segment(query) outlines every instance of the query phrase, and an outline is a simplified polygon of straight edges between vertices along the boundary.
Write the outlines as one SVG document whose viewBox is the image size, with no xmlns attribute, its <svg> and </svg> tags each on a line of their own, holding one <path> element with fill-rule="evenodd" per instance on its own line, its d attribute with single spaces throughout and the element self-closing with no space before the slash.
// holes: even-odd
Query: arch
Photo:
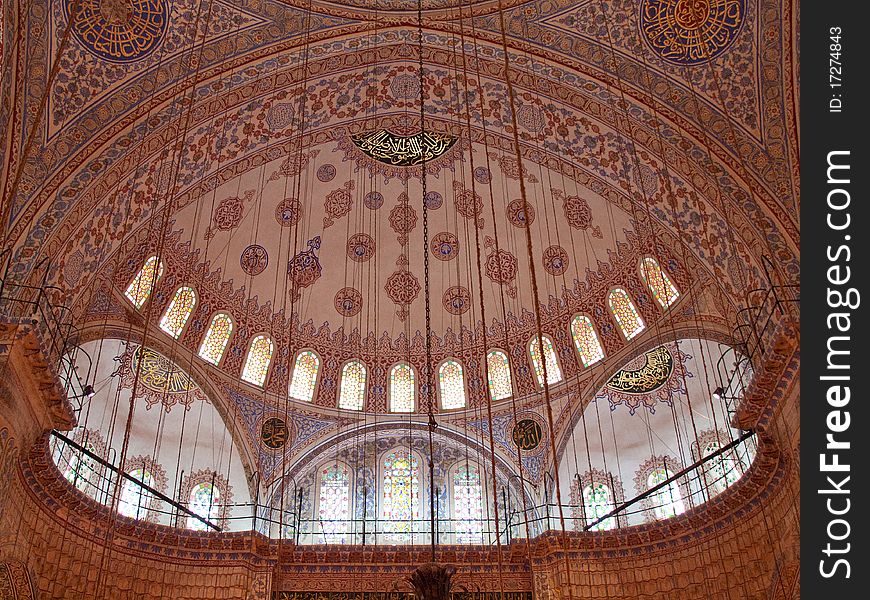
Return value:
<svg viewBox="0 0 870 600">
<path fill-rule="evenodd" d="M 608 306 L 619 328 L 626 340 L 630 340 L 642 332 L 646 326 L 629 295 L 623 288 L 614 288 L 608 295 Z"/>
<path fill-rule="evenodd" d="M 484 521 L 486 519 L 485 502 L 486 487 L 482 474 L 483 470 L 478 464 L 464 460 L 453 465 L 448 472 L 452 510 L 451 515 L 455 542 L 461 544 L 483 544 Z"/>
<path fill-rule="evenodd" d="M 575 315 L 570 324 L 571 336 L 574 342 L 575 347 L 581 359 L 583 366 L 587 368 L 603 359 L 605 355 L 596 332 L 594 324 L 591 318 L 585 315 Z"/>
<path fill-rule="evenodd" d="M 398 363 L 391 368 L 389 379 L 389 411 L 397 413 L 409 413 L 414 411 L 416 406 L 416 387 L 415 383 L 416 379 L 414 370 L 412 366 L 406 363 Z"/>
<path fill-rule="evenodd" d="M 513 386 L 508 355 L 503 351 L 499 349 L 493 349 L 487 355 L 487 371 L 489 392 L 491 397 L 494 401 L 510 398 L 513 394 Z"/>
<path fill-rule="evenodd" d="M 232 501 L 232 490 L 227 480 L 224 476 L 209 469 L 204 469 L 192 473 L 183 480 L 179 497 L 186 504 L 189 510 L 215 525 L 222 526 L 229 513 L 229 508 Z M 212 530 L 205 523 L 192 517 L 186 517 L 184 526 L 188 529 L 199 531 Z"/>
<path fill-rule="evenodd" d="M 533 337 L 529 343 L 528 348 L 535 374 L 537 383 L 540 388 L 544 387 L 543 375 L 544 369 L 544 363 L 541 358 L 540 346 L 543 345 L 543 355 L 546 366 L 547 376 L 547 384 L 552 385 L 558 383 L 563 379 L 561 369 L 559 365 L 554 343 L 551 338 L 546 335 L 542 335 L 540 345 L 538 336 Z"/>
<path fill-rule="evenodd" d="M 646 284 L 657 301 L 664 310 L 668 309 L 678 298 L 680 294 L 675 285 L 656 259 L 652 257 L 643 257 L 640 262 L 639 269 L 641 277 Z"/>
<path fill-rule="evenodd" d="M 353 472 L 349 465 L 341 461 L 332 461 L 322 465 L 317 471 L 318 475 L 316 482 L 317 488 L 317 504 L 315 510 L 321 529 L 322 542 L 327 543 L 349 543 L 349 536 L 352 532 L 351 522 L 353 506 L 353 487 L 354 481 Z"/>
<path fill-rule="evenodd" d="M 704 466 L 704 476 L 700 484 L 705 485 L 710 496 L 716 496 L 738 481 L 745 471 L 746 467 L 741 457 L 737 453 L 735 448 L 707 461 Z M 724 432 L 712 429 L 698 433 L 697 439 L 692 445 L 692 454 L 698 460 L 719 451 L 722 446 L 732 442 L 731 436 Z"/>
<path fill-rule="evenodd" d="M 141 268 L 130 282 L 127 287 L 124 293 L 125 297 L 132 303 L 137 310 L 141 309 L 164 272 L 164 265 L 162 261 L 158 261 L 158 257 L 155 255 L 146 259 Z"/>
<path fill-rule="evenodd" d="M 159 323 L 160 329 L 176 339 L 179 338 L 196 304 L 197 298 L 195 290 L 191 287 L 187 286 L 182 286 L 176 291 L 169 305 L 163 315 Z"/>
<path fill-rule="evenodd" d="M 215 314 L 212 318 L 208 329 L 203 337 L 198 353 L 202 359 L 214 365 L 219 365 L 222 359 L 233 330 L 233 321 L 231 315 L 225 312 L 220 312 Z"/>
<path fill-rule="evenodd" d="M 575 529 L 580 530 L 593 523 L 613 510 L 619 503 L 624 502 L 624 492 L 620 479 L 611 473 L 596 469 L 592 469 L 582 474 L 576 474 L 571 490 L 571 501 L 575 523 Z M 594 531 L 604 531 L 620 527 L 618 516 L 613 516 L 602 521 L 589 530 Z"/>
<path fill-rule="evenodd" d="M 103 493 L 108 493 L 108 481 L 104 475 L 105 468 L 89 456 L 64 443 L 58 442 L 53 451 L 53 459 L 64 478 L 78 490 L 86 495 L 99 501 L 104 501 Z M 71 436 L 72 440 L 92 453 L 105 459 L 107 454 L 107 445 L 98 431 L 91 429 L 79 429 Z"/>
<path fill-rule="evenodd" d="M 416 529 L 415 522 L 422 518 L 422 508 L 421 493 L 423 489 L 423 478 L 420 466 L 423 462 L 418 454 L 406 448 L 395 447 L 382 454 L 379 463 L 380 474 L 379 485 L 381 499 L 379 516 L 383 519 L 383 541 L 402 544 L 411 542 L 412 536 Z"/>
<path fill-rule="evenodd" d="M 314 398 L 319 371 L 320 364 L 320 360 L 316 353 L 310 349 L 306 349 L 299 352 L 296 357 L 290 384 L 288 388 L 288 397 L 305 402 L 312 402 Z"/>
<path fill-rule="evenodd" d="M 441 363 L 438 370 L 439 392 L 441 408 L 447 410 L 464 408 L 467 404 L 463 370 L 461 363 L 455 359 L 450 358 Z"/>
<path fill-rule="evenodd" d="M 264 387 L 267 378 L 274 349 L 274 345 L 270 337 L 264 334 L 261 334 L 254 337 L 249 345 L 249 349 L 241 376 L 241 379 L 258 387 Z"/>
<path fill-rule="evenodd" d="M 119 499 L 118 512 L 126 517 L 156 522 L 158 516 L 157 512 L 162 502 L 137 484 L 128 479 L 124 479 Z M 161 492 L 166 492 L 167 479 L 165 471 L 161 465 L 152 460 L 151 456 L 136 456 L 127 460 L 125 464 L 125 472 L 142 483 Z"/>
<path fill-rule="evenodd" d="M 684 481 L 673 481 L 644 498 L 644 506 L 647 511 L 647 520 L 654 521 L 670 518 L 684 513 L 686 509 L 684 500 L 688 495 L 688 487 Z M 653 456 L 643 463 L 638 469 L 635 479 L 635 484 L 639 494 L 663 483 L 682 469 L 681 464 L 675 458 L 668 456 Z"/>
<path fill-rule="evenodd" d="M 342 369 L 339 390 L 338 406 L 340 409 L 353 410 L 363 410 L 365 403 L 365 398 L 367 378 L 367 370 L 364 363 L 359 360 L 352 360 L 345 363 Z"/>
</svg>

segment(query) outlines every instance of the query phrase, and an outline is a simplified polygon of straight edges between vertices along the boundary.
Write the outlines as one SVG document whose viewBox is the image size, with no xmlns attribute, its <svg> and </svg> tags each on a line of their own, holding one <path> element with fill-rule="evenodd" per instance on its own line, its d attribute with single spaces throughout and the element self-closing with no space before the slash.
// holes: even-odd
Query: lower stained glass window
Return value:
<svg viewBox="0 0 870 600">
<path fill-rule="evenodd" d="M 118 507 L 118 511 L 124 516 L 135 519 L 142 519 L 146 518 L 153 497 L 142 486 L 125 478 L 122 489 Z M 151 473 L 141 468 L 133 469 L 128 475 L 150 487 L 154 486 L 154 479 Z"/>
<path fill-rule="evenodd" d="M 661 488 L 649 496 L 654 515 L 657 520 L 669 518 L 683 513 L 685 508 L 679 487 L 676 482 L 672 482 Z M 662 483 L 674 475 L 663 467 L 652 471 L 648 477 L 648 490 Z"/>
<path fill-rule="evenodd" d="M 403 544 L 412 542 L 411 534 L 414 530 L 414 521 L 420 518 L 420 485 L 418 463 L 416 456 L 403 448 L 386 453 L 383 463 L 383 492 L 381 516 L 383 520 L 384 541 L 388 543 Z"/>
<path fill-rule="evenodd" d="M 483 504 L 483 489 L 479 468 L 473 465 L 459 465 L 453 469 L 453 485 L 454 519 L 456 531 L 456 542 L 462 544 L 478 544 L 483 543 L 483 521 L 484 517 Z"/>
<path fill-rule="evenodd" d="M 608 513 L 614 508 L 610 491 L 607 485 L 600 483 L 594 483 L 583 488 L 583 497 L 584 507 L 587 524 L 595 523 L 599 519 Z M 616 521 L 614 517 L 610 517 L 593 526 L 590 530 L 599 531 L 613 529 L 616 525 Z"/>
<path fill-rule="evenodd" d="M 220 513 L 219 503 L 221 494 L 219 488 L 208 482 L 204 482 L 196 485 L 191 491 L 189 508 L 193 513 L 214 524 Z M 205 531 L 209 527 L 200 520 L 192 517 L 188 517 L 188 528 L 197 531 Z"/>
<path fill-rule="evenodd" d="M 347 536 L 350 530 L 351 507 L 350 484 L 350 473 L 348 467 L 342 464 L 332 464 L 321 468 L 318 513 L 322 530 L 322 538 L 324 543 L 340 544 L 348 542 Z"/>
</svg>

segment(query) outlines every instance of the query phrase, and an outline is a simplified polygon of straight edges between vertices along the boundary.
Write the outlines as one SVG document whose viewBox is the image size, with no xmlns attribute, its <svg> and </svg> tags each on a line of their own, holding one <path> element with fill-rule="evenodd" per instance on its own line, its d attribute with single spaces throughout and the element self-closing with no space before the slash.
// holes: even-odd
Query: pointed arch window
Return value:
<svg viewBox="0 0 870 600">
<path fill-rule="evenodd" d="M 118 510 L 124 516 L 135 519 L 144 519 L 148 514 L 148 510 L 153 500 L 153 496 L 140 485 L 128 479 L 124 479 L 124 481 L 119 501 Z M 128 475 L 150 487 L 154 487 L 155 479 L 151 472 L 143 468 L 137 468 L 130 471 Z"/>
<path fill-rule="evenodd" d="M 598 338 L 593 324 L 590 318 L 584 315 L 576 315 L 571 322 L 571 333 L 576 348 L 580 356 L 584 367 L 589 367 L 604 358 L 604 352 Z"/>
<path fill-rule="evenodd" d="M 80 491 L 91 496 L 96 496 L 97 489 L 93 487 L 98 474 L 96 469 L 97 465 L 95 460 L 82 452 L 71 448 L 62 448 L 56 460 L 57 464 L 61 467 L 64 477 Z M 83 447 L 92 452 L 96 452 L 94 444 L 87 443 Z"/>
<path fill-rule="evenodd" d="M 417 457 L 406 449 L 396 449 L 383 456 L 383 479 L 382 518 L 384 522 L 385 540 L 389 543 L 410 543 L 413 529 L 413 521 L 420 518 L 420 477 Z"/>
<path fill-rule="evenodd" d="M 189 510 L 210 522 L 214 524 L 220 514 L 220 510 L 221 492 L 219 487 L 209 482 L 202 482 L 197 484 L 192 488 L 189 499 Z M 188 528 L 197 531 L 205 531 L 209 527 L 198 519 L 189 516 L 188 521 Z"/>
<path fill-rule="evenodd" d="M 415 404 L 415 377 L 414 372 L 411 366 L 403 363 L 393 366 L 390 375 L 390 412 L 406 413 L 413 412 Z"/>
<path fill-rule="evenodd" d="M 361 361 L 355 360 L 345 364 L 342 370 L 338 405 L 340 409 L 355 410 L 362 410 L 364 406 L 364 402 L 366 386 L 367 372 L 365 365 Z"/>
<path fill-rule="evenodd" d="M 158 262 L 157 256 L 151 256 L 145 262 L 141 268 L 125 290 L 125 295 L 137 310 L 141 309 L 147 299 L 150 295 L 152 290 L 163 274 L 164 266 L 162 262 Z"/>
<path fill-rule="evenodd" d="M 466 405 L 466 396 L 464 382 L 462 365 L 457 361 L 453 359 L 449 359 L 441 364 L 439 371 L 439 386 L 442 408 L 447 410 L 452 409 L 464 408 Z"/>
<path fill-rule="evenodd" d="M 548 336 L 544 335 L 541 339 L 543 347 L 543 354 L 546 364 L 547 384 L 551 385 L 562 381 L 562 373 L 556 355 L 555 347 L 552 341 Z M 544 362 L 541 357 L 539 339 L 536 335 L 531 341 L 529 345 L 529 350 L 539 387 L 544 387 Z"/>
<path fill-rule="evenodd" d="M 319 369 L 319 359 L 315 353 L 309 350 L 304 350 L 297 355 L 288 394 L 291 398 L 307 402 L 312 402 Z"/>
<path fill-rule="evenodd" d="M 194 308 L 196 303 L 196 294 L 193 288 L 185 286 L 178 289 L 160 321 L 160 328 L 174 338 L 178 339 Z"/>
<path fill-rule="evenodd" d="M 650 495 L 649 499 L 655 519 L 660 520 L 672 517 L 684 513 L 685 509 L 680 488 L 675 480 Z M 670 470 L 663 467 L 659 467 L 652 470 L 647 479 L 647 489 L 650 489 L 664 482 L 674 475 Z"/>
<path fill-rule="evenodd" d="M 595 481 L 585 486 L 582 493 L 587 524 L 595 523 L 599 519 L 609 513 L 615 506 L 612 493 L 609 486 L 602 482 Z M 599 531 L 609 530 L 615 528 L 617 520 L 613 517 L 609 517 L 593 526 L 590 530 Z"/>
<path fill-rule="evenodd" d="M 340 462 L 324 466 L 320 471 L 318 510 L 319 519 L 322 529 L 323 543 L 346 543 L 351 516 L 351 476 L 349 468 Z"/>
<path fill-rule="evenodd" d="M 621 330 L 625 338 L 629 340 L 633 338 L 645 329 L 645 325 L 633 302 L 628 294 L 624 289 L 616 288 L 609 293 L 608 300 L 609 307 Z"/>
<path fill-rule="evenodd" d="M 218 365 L 222 358 L 233 329 L 233 324 L 231 316 L 226 313 L 218 313 L 213 316 L 209 327 L 202 341 L 199 351 L 199 356 L 208 362 L 214 365 Z"/>
<path fill-rule="evenodd" d="M 663 309 L 666 309 L 676 301 L 679 295 L 679 292 L 674 284 L 667 274 L 660 266 L 657 260 L 651 257 L 646 257 L 642 259 L 640 268 L 641 276 L 650 289 L 653 295 Z"/>
<path fill-rule="evenodd" d="M 706 462 L 706 482 L 711 495 L 717 495 L 735 483 L 742 475 L 742 469 L 738 461 L 729 453 L 724 453 L 716 457 L 712 458 Z M 721 446 L 718 440 L 714 438 L 708 440 L 702 447 L 702 457 L 707 457 L 719 450 Z"/>
<path fill-rule="evenodd" d="M 508 356 L 503 352 L 499 350 L 492 350 L 487 355 L 488 377 L 489 390 L 492 400 L 501 400 L 511 397 L 513 393 L 511 375 Z"/>
<path fill-rule="evenodd" d="M 478 544 L 482 543 L 484 511 L 483 506 L 483 488 L 480 471 L 476 465 L 468 464 L 461 464 L 453 468 L 452 475 L 454 515 L 454 521 L 456 529 L 456 542 L 462 544 Z"/>
<path fill-rule="evenodd" d="M 258 335 L 252 341 L 250 347 L 241 377 L 244 381 L 258 386 L 263 387 L 266 379 L 274 348 L 272 340 L 268 337 L 264 335 Z"/>
</svg>

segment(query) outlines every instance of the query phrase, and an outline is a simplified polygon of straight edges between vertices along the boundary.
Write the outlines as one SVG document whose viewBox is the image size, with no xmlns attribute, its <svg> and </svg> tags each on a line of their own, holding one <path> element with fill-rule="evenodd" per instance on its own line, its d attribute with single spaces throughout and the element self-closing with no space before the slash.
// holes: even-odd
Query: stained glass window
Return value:
<svg viewBox="0 0 870 600">
<path fill-rule="evenodd" d="M 488 353 L 487 357 L 488 373 L 488 381 L 491 398 L 497 400 L 508 398 L 513 394 L 509 361 L 506 354 L 501 351 L 495 350 Z"/>
<path fill-rule="evenodd" d="M 349 470 L 344 464 L 332 464 L 321 468 L 318 513 L 322 530 L 322 535 L 324 543 L 346 543 L 349 530 L 349 521 L 351 517 L 350 474 Z"/>
<path fill-rule="evenodd" d="M 417 458 L 406 449 L 397 449 L 385 454 L 383 465 L 383 495 L 381 515 L 385 534 L 384 538 L 387 543 L 409 543 L 413 525 L 412 521 L 420 518 L 420 484 Z"/>
<path fill-rule="evenodd" d="M 554 345 L 551 339 L 546 336 L 542 336 L 544 355 L 546 361 L 547 381 L 548 384 L 555 384 L 562 380 L 562 374 L 556 356 Z M 544 365 L 542 364 L 539 340 L 537 336 L 530 341 L 529 349 L 532 361 L 539 386 L 543 387 L 544 383 Z"/>
<path fill-rule="evenodd" d="M 118 507 L 119 512 L 124 516 L 136 519 L 145 518 L 152 498 L 151 494 L 149 493 L 138 484 L 124 478 L 124 481 Z M 151 473 L 141 468 L 137 468 L 129 472 L 130 476 L 150 487 L 153 487 L 154 479 Z"/>
<path fill-rule="evenodd" d="M 413 369 L 408 364 L 398 364 L 391 369 L 390 378 L 390 412 L 412 412 L 414 409 L 415 393 L 415 378 Z"/>
<path fill-rule="evenodd" d="M 710 459 L 706 462 L 706 482 L 710 491 L 714 495 L 719 494 L 738 480 L 742 476 L 742 471 L 737 461 L 726 453 Z M 716 452 L 720 449 L 720 444 L 715 440 L 710 440 L 703 448 L 703 457 L 706 457 Z"/>
<path fill-rule="evenodd" d="M 453 471 L 454 520 L 456 531 L 456 543 L 478 544 L 483 542 L 482 538 L 484 513 L 483 508 L 483 488 L 479 469 L 473 465 L 458 465 Z"/>
<path fill-rule="evenodd" d="M 587 524 L 593 523 L 610 512 L 614 508 L 609 487 L 601 482 L 595 482 L 584 487 L 583 492 L 583 497 L 584 507 Z M 590 530 L 600 531 L 612 529 L 616 526 L 616 518 L 610 517 L 593 526 Z"/>
<path fill-rule="evenodd" d="M 668 308 L 678 298 L 679 293 L 676 287 L 666 273 L 660 266 L 657 260 L 651 257 L 646 257 L 642 260 L 640 269 L 642 278 L 646 282 L 655 298 L 663 308 Z"/>
<path fill-rule="evenodd" d="M 625 338 L 630 340 L 645 329 L 644 323 L 627 292 L 619 287 L 610 292 L 608 299 L 609 307 L 617 322 Z"/>
<path fill-rule="evenodd" d="M 676 482 L 672 482 L 661 488 L 649 496 L 650 501 L 655 518 L 659 520 L 675 516 L 683 513 L 685 508 L 679 487 Z M 674 475 L 662 466 L 653 470 L 648 477 L 648 489 L 652 488 L 662 483 Z"/>
<path fill-rule="evenodd" d="M 199 356 L 210 363 L 215 365 L 219 364 L 224 352 L 233 329 L 233 324 L 230 315 L 223 313 L 218 313 L 212 318 L 211 323 L 202 341 L 199 351 Z"/>
<path fill-rule="evenodd" d="M 176 292 L 166 311 L 160 321 L 160 328 L 173 337 L 177 339 L 180 335 L 196 303 L 196 294 L 192 287 L 181 287 Z"/>
<path fill-rule="evenodd" d="M 57 463 L 62 466 L 62 471 L 65 478 L 75 486 L 78 490 L 90 495 L 95 496 L 97 489 L 93 487 L 96 476 L 96 461 L 83 453 L 70 448 L 66 457 L 63 450 Z M 95 447 L 88 443 L 86 447 L 90 452 L 95 452 Z"/>
<path fill-rule="evenodd" d="M 577 350 L 580 355 L 584 367 L 588 367 L 604 358 L 604 353 L 591 319 L 583 315 L 578 315 L 571 321 L 571 332 Z"/>
<path fill-rule="evenodd" d="M 312 402 L 319 368 L 319 360 L 316 354 L 311 351 L 307 350 L 299 353 L 296 359 L 292 377 L 288 393 L 291 398 L 307 402 Z"/>
<path fill-rule="evenodd" d="M 190 496 L 189 510 L 210 522 L 214 524 L 220 513 L 220 509 L 219 504 L 221 495 L 220 489 L 209 482 L 202 482 L 193 487 Z M 210 528 L 207 525 L 198 519 L 192 517 L 188 517 L 188 528 L 193 530 L 202 531 Z"/>
<path fill-rule="evenodd" d="M 141 308 L 151 293 L 152 289 L 163 273 L 163 262 L 158 263 L 157 255 L 147 258 L 143 266 L 130 283 L 126 289 L 125 295 L 133 304 L 137 310 Z"/>
<path fill-rule="evenodd" d="M 465 407 L 466 403 L 466 397 L 463 376 L 463 370 L 461 365 L 457 360 L 450 359 L 441 364 L 439 371 L 439 385 L 441 401 L 441 405 L 443 409 L 456 409 Z"/>
<path fill-rule="evenodd" d="M 339 408 L 351 410 L 362 410 L 364 405 L 367 373 L 364 364 L 359 361 L 352 361 L 345 364 L 342 370 L 341 382 L 339 393 Z"/>
<path fill-rule="evenodd" d="M 264 335 L 259 335 L 252 341 L 241 377 L 245 381 L 262 387 L 265 382 L 273 352 L 273 344 L 270 338 Z"/>
</svg>

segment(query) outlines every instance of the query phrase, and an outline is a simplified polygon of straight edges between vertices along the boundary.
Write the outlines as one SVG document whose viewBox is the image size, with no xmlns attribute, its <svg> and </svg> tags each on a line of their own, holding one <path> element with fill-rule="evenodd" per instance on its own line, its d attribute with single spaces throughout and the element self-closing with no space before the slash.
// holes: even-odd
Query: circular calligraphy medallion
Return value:
<svg viewBox="0 0 870 600">
<path fill-rule="evenodd" d="M 467 312 L 471 305 L 471 298 L 468 289 L 462 286 L 454 286 L 447 289 L 443 296 L 442 302 L 446 311 L 455 315 L 459 315 Z"/>
<path fill-rule="evenodd" d="M 543 260 L 545 270 L 550 274 L 556 276 L 562 275 L 567 271 L 569 260 L 566 250 L 557 244 L 549 247 L 544 251 Z"/>
<path fill-rule="evenodd" d="M 318 180 L 325 183 L 330 181 L 335 178 L 336 174 L 336 168 L 331 164 L 324 164 L 318 168 L 317 172 L 317 176 Z"/>
<path fill-rule="evenodd" d="M 443 203 L 443 196 L 439 192 L 435 191 L 429 191 L 425 196 L 424 200 L 427 210 L 435 210 L 441 207 Z"/>
<path fill-rule="evenodd" d="M 289 437 L 289 429 L 286 421 L 279 417 L 270 417 L 264 421 L 261 427 L 261 440 L 264 445 L 271 449 L 279 449 L 286 445 Z"/>
<path fill-rule="evenodd" d="M 384 201 L 384 197 L 382 193 L 373 191 L 366 194 L 363 201 L 365 207 L 372 210 L 376 210 L 382 206 Z"/>
<path fill-rule="evenodd" d="M 492 180 L 491 172 L 487 167 L 483 166 L 479 166 L 474 169 L 473 175 L 476 181 L 481 184 L 485 185 L 489 184 Z"/>
<path fill-rule="evenodd" d="M 432 240 L 430 244 L 431 251 L 434 257 L 439 260 L 446 261 L 451 260 L 457 256 L 459 251 L 459 246 L 458 239 L 453 233 L 447 232 L 439 232 Z"/>
<path fill-rule="evenodd" d="M 347 243 L 347 256 L 356 262 L 363 262 L 367 261 L 373 257 L 375 253 L 375 242 L 373 238 L 367 234 L 363 233 L 357 233 L 350 237 Z"/>
<path fill-rule="evenodd" d="M 240 264 L 243 271 L 249 275 L 255 276 L 263 272 L 266 268 L 268 264 L 268 254 L 265 248 L 260 245 L 254 244 L 245 248 L 240 257 Z"/>
<path fill-rule="evenodd" d="M 535 213 L 534 208 L 527 202 L 519 199 L 510 202 L 506 208 L 507 216 L 512 225 L 519 228 L 526 227 L 526 217 L 528 217 L 528 225 L 531 225 L 535 219 Z"/>
<path fill-rule="evenodd" d="M 334 298 L 334 305 L 337 312 L 346 317 L 350 317 L 360 313 L 362 306 L 362 296 L 360 292 L 354 288 L 347 287 L 338 291 Z"/>
<path fill-rule="evenodd" d="M 515 424 L 512 431 L 512 438 L 514 442 L 520 450 L 528 451 L 533 450 L 539 446 L 543 436 L 543 431 L 540 425 L 534 419 L 522 419 Z"/>
<path fill-rule="evenodd" d="M 72 33 L 81 45 L 94 55 L 109 62 L 124 63 L 140 60 L 150 54 L 161 41 L 167 29 L 169 15 L 166 0 L 81 0 L 78 6 L 77 14 L 72 17 Z M 75 4 L 75 0 L 66 0 L 65 9 L 67 16 Z"/>
<path fill-rule="evenodd" d="M 640 4 L 640 27 L 645 41 L 656 54 L 665 61 L 682 65 L 693 65 L 707 62 L 725 52 L 734 42 L 745 19 L 745 0 L 643 0 Z"/>
</svg>

